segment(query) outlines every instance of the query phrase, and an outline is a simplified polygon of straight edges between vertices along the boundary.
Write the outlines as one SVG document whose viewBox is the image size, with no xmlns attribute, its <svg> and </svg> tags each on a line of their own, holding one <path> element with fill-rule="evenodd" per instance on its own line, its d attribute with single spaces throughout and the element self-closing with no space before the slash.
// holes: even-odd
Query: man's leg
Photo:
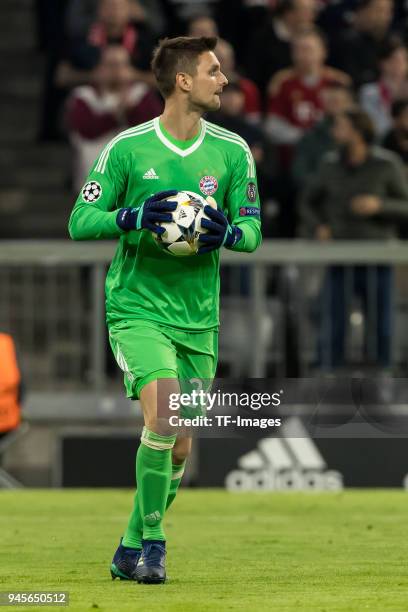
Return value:
<svg viewBox="0 0 408 612">
<path fill-rule="evenodd" d="M 347 298 L 346 280 L 347 272 L 342 266 L 331 266 L 327 271 L 324 283 L 322 297 L 323 308 L 322 309 L 322 324 L 320 330 L 319 345 L 318 349 L 320 365 L 324 368 L 329 368 L 338 367 L 344 365 L 345 355 L 346 310 Z"/>
<path fill-rule="evenodd" d="M 187 458 L 191 451 L 192 442 L 192 438 L 182 438 L 178 437 L 172 450 L 172 460 L 170 485 L 166 503 L 166 511 L 174 500 L 176 496 L 185 468 Z M 127 529 L 123 538 L 123 545 L 130 548 L 141 549 L 142 545 L 143 529 L 143 523 L 139 501 L 139 496 L 137 491 L 134 498 L 134 507 L 130 517 Z"/>
<path fill-rule="evenodd" d="M 378 357 L 379 365 L 383 368 L 388 369 L 392 368 L 393 317 L 394 295 L 394 272 L 392 268 L 388 266 L 377 266 L 377 315 L 378 319 L 377 324 L 377 335 Z"/>
<path fill-rule="evenodd" d="M 125 375 L 124 379 L 127 396 L 135 399 L 139 398 L 143 411 L 145 425 L 136 458 L 136 464 L 138 491 L 125 535 L 120 544 L 111 565 L 111 576 L 132 580 L 143 543 L 142 538 L 147 541 L 164 541 L 162 521 L 170 485 L 171 473 L 171 453 L 175 440 L 175 434 L 168 429 L 168 424 L 157 418 L 158 413 L 157 380 L 162 379 L 159 401 L 163 401 L 163 392 L 178 392 L 176 351 L 171 342 L 162 331 L 160 326 L 144 321 L 124 321 L 110 327 L 109 336 L 113 352 Z"/>
<path fill-rule="evenodd" d="M 191 451 L 192 441 L 192 437 L 178 437 L 172 451 L 172 472 L 169 491 L 166 504 L 166 510 L 168 509 L 175 499 L 185 468 L 187 458 Z"/>
<path fill-rule="evenodd" d="M 140 395 L 140 400 L 144 416 L 145 425 L 137 455 L 136 470 L 140 512 L 143 524 L 143 539 L 156 540 L 165 540 L 162 522 L 169 492 L 172 473 L 172 452 L 176 439 L 167 421 L 168 403 L 167 397 L 172 393 L 179 393 L 178 380 L 160 380 L 160 398 L 158 392 L 158 381 L 154 380 L 142 388 Z M 157 404 L 163 402 L 163 407 Z"/>
</svg>

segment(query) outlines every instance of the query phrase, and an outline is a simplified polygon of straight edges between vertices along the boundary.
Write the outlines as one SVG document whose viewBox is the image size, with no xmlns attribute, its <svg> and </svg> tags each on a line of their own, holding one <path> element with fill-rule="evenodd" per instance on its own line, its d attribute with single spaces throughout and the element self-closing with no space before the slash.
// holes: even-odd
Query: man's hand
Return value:
<svg viewBox="0 0 408 612">
<path fill-rule="evenodd" d="M 149 197 L 144 203 L 137 207 L 133 208 L 122 208 L 117 212 L 116 223 L 124 231 L 147 229 L 158 234 L 164 233 L 165 229 L 156 224 L 160 222 L 172 222 L 172 216 L 170 212 L 176 209 L 177 203 L 169 201 L 166 199 L 177 194 L 177 190 L 166 190 Z"/>
<path fill-rule="evenodd" d="M 220 209 L 215 209 L 210 205 L 204 206 L 204 212 L 210 220 L 202 219 L 201 226 L 209 231 L 205 234 L 200 234 L 199 240 L 204 245 L 198 249 L 198 254 L 203 254 L 220 248 L 224 245 L 225 247 L 230 248 L 234 246 L 242 236 L 242 231 L 237 225 L 230 225 L 226 216 Z"/>
<path fill-rule="evenodd" d="M 380 198 L 376 196 L 370 195 L 360 195 L 352 198 L 351 203 L 351 208 L 353 212 L 357 215 L 362 216 L 371 216 L 376 214 L 380 211 L 382 207 Z"/>
<path fill-rule="evenodd" d="M 332 233 L 330 227 L 327 225 L 322 224 L 317 226 L 315 234 L 316 239 L 320 241 L 327 241 L 331 239 L 332 237 Z"/>
</svg>

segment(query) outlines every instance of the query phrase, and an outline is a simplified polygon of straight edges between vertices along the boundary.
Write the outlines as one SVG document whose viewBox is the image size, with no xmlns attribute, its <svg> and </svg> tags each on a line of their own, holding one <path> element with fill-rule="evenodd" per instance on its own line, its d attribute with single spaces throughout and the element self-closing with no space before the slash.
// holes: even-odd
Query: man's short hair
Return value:
<svg viewBox="0 0 408 612">
<path fill-rule="evenodd" d="M 214 51 L 217 44 L 217 37 L 177 37 L 175 38 L 166 38 L 160 41 L 153 54 L 151 66 L 157 82 L 158 88 L 165 99 L 173 93 L 175 86 L 175 77 L 178 72 L 185 72 L 193 76 L 195 75 L 199 56 L 203 53 L 209 51 Z"/>
<path fill-rule="evenodd" d="M 356 130 L 362 137 L 367 145 L 370 145 L 374 143 L 376 138 L 376 132 L 374 123 L 369 114 L 363 110 L 358 108 L 348 110 L 343 113 L 346 118 L 348 118 L 352 125 L 354 130 Z"/>
</svg>

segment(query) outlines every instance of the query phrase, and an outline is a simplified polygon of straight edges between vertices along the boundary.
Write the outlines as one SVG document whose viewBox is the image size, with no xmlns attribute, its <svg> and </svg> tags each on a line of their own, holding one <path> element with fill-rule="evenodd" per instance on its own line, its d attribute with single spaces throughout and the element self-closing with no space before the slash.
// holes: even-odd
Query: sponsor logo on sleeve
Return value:
<svg viewBox="0 0 408 612">
<path fill-rule="evenodd" d="M 83 186 L 82 193 L 82 199 L 86 202 L 93 203 L 101 197 L 102 193 L 102 188 L 100 184 L 96 181 L 90 181 Z"/>
<path fill-rule="evenodd" d="M 260 215 L 260 210 L 256 207 L 250 206 L 248 207 L 240 207 L 239 212 L 239 216 L 254 216 L 259 217 Z"/>
<path fill-rule="evenodd" d="M 257 196 L 257 188 L 255 183 L 253 182 L 249 182 L 247 186 L 247 197 L 248 201 L 252 203 L 256 202 Z"/>
<path fill-rule="evenodd" d="M 218 183 L 217 179 L 213 176 L 205 176 L 200 179 L 199 186 L 201 192 L 206 195 L 211 195 L 215 193 L 217 191 L 218 187 Z"/>
</svg>

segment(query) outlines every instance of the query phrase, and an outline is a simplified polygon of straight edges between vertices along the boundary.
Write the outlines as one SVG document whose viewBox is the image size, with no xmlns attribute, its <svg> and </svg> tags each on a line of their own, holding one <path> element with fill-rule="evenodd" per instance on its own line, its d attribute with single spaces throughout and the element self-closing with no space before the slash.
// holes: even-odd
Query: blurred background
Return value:
<svg viewBox="0 0 408 612">
<path fill-rule="evenodd" d="M 141 418 L 123 396 L 122 375 L 108 348 L 104 323 L 103 280 L 115 247 L 114 243 L 70 243 L 67 233 L 67 219 L 89 167 L 103 146 L 118 132 L 159 115 L 163 105 L 149 68 L 152 51 L 159 38 L 184 34 L 220 36 L 216 52 L 230 83 L 223 94 L 221 110 L 207 119 L 240 134 L 249 144 L 256 162 L 261 197 L 264 245 L 252 255 L 223 254 L 219 377 L 288 377 L 300 379 L 325 375 L 367 376 L 381 382 L 377 390 L 381 401 L 403 405 L 406 389 L 393 383 L 393 377 L 405 378 L 408 365 L 408 282 L 406 277 L 408 222 L 408 4 L 391 0 L 206 0 L 2 0 L 0 8 L 1 38 L 0 231 L 0 381 L 0 486 L 132 485 L 134 445 Z M 202 477 L 203 456 L 197 450 L 185 482 L 221 484 Z M 284 471 L 305 470 L 292 453 Z M 121 468 L 119 476 L 106 459 L 114 453 Z M 322 471 L 326 462 L 317 460 L 309 470 Z"/>
</svg>

